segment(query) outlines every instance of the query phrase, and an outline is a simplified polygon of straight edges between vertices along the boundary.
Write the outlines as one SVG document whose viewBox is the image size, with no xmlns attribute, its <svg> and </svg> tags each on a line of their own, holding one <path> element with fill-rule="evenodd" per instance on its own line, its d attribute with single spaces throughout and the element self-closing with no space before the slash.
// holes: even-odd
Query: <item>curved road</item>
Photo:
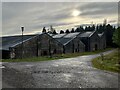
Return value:
<svg viewBox="0 0 120 90">
<path fill-rule="evenodd" d="M 50 61 L 36 62 L 29 62 L 11 63 L 3 63 L 3 65 L 7 67 L 3 68 L 3 82 L 7 83 L 7 85 L 3 83 L 3 88 L 6 87 L 19 87 L 42 88 L 118 88 L 118 75 L 119 74 L 110 72 L 97 69 L 92 67 L 91 60 L 94 58 L 99 56 L 99 54 L 95 54 L 97 55 L 89 55 L 81 56 L 73 58 L 62 59 Z M 108 51 L 103 54 L 106 54 L 111 53 L 113 50 L 112 51 Z"/>
</svg>

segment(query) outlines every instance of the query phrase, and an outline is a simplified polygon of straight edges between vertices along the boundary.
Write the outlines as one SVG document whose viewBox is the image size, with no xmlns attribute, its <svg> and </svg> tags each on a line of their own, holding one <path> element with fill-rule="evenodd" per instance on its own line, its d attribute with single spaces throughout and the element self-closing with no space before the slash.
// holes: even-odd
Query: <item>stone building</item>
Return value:
<svg viewBox="0 0 120 90">
<path fill-rule="evenodd" d="M 104 32 L 100 34 L 97 35 L 100 37 L 100 49 L 105 49 L 106 47 L 106 37 Z"/>
<path fill-rule="evenodd" d="M 62 34 L 54 35 L 53 38 L 57 40 L 62 44 L 63 44 L 63 53 L 69 53 L 80 52 L 84 52 L 85 48 L 85 46 L 80 40 L 77 36 L 78 35 L 81 33 L 70 33 L 68 34 Z"/>
<path fill-rule="evenodd" d="M 63 51 L 63 45 L 59 42 L 56 40 L 51 37 L 53 36 L 48 35 L 50 34 L 45 33 L 41 35 L 39 35 L 38 40 L 38 56 L 48 55 L 55 54 L 61 54 Z"/>
<path fill-rule="evenodd" d="M 2 37 L 2 49 L 1 47 L 2 54 L 2 58 L 24 58 L 33 57 L 46 55 L 59 54 L 63 52 L 63 48 L 62 44 L 58 42 L 59 41 L 53 39 L 51 36 L 46 33 L 41 33 L 43 34 L 33 35 L 24 35 L 23 38 L 23 43 L 22 41 L 22 37 L 20 36 L 16 36 Z"/>
<path fill-rule="evenodd" d="M 2 45 L 0 49 L 2 52 L 2 58 L 12 58 L 17 57 L 15 58 L 20 57 L 21 57 L 22 53 L 21 55 L 22 46 L 21 42 L 22 44 L 22 39 L 21 35 L 18 36 L 11 36 L 1 37 L 2 39 Z M 28 41 L 33 37 L 36 35 L 24 35 L 23 38 L 23 42 Z"/>
<path fill-rule="evenodd" d="M 25 35 L 23 36 L 23 40 L 22 42 L 22 37 L 21 35 L 17 36 L 12 36 L 2 37 L 2 45 L 0 49 L 0 50 L 2 53 L 2 58 L 26 58 L 30 57 L 43 56 L 45 55 L 50 56 L 54 54 L 71 53 L 80 52 L 89 51 L 93 51 L 101 49 L 105 49 L 106 47 L 106 42 L 105 35 L 104 33 L 100 34 L 99 34 L 95 31 L 89 31 L 85 32 L 79 32 L 64 34 L 56 34 L 56 35 L 45 33 L 30 35 Z"/>
<path fill-rule="evenodd" d="M 90 31 L 92 32 L 88 31 L 86 32 L 84 32 L 78 35 L 79 39 L 85 44 L 85 51 L 94 51 L 100 49 L 100 44 L 99 46 L 100 42 L 100 38 L 97 33 L 96 31 Z"/>
</svg>

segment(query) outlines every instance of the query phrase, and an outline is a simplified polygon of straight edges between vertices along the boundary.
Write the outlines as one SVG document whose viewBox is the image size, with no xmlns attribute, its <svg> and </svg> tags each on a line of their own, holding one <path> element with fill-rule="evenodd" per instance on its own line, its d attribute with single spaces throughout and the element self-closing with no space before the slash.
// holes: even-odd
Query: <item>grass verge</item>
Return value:
<svg viewBox="0 0 120 90">
<path fill-rule="evenodd" d="M 65 54 L 53 55 L 52 57 L 46 56 L 34 57 L 30 58 L 16 59 L 3 59 L 2 62 L 28 62 L 41 61 L 45 61 L 54 60 L 66 58 L 70 58 L 79 56 L 88 55 L 96 54 L 102 52 L 114 49 L 112 48 L 107 48 L 103 50 L 93 51 L 94 52 L 89 52 L 75 53 L 71 53 Z"/>
<path fill-rule="evenodd" d="M 92 60 L 92 63 L 94 67 L 102 70 L 106 70 L 114 72 L 116 72 L 120 73 L 120 66 L 118 56 L 118 50 L 115 51 L 107 55 L 103 56 L 103 60 L 102 57 L 98 57 Z"/>
</svg>

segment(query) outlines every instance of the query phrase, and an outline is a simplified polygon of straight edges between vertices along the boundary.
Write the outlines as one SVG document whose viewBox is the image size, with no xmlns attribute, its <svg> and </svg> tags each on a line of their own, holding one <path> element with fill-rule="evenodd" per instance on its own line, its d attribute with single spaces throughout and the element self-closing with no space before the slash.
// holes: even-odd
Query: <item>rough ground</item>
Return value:
<svg viewBox="0 0 120 90">
<path fill-rule="evenodd" d="M 2 69 L 3 88 L 9 88 L 7 87 L 13 88 L 11 87 L 22 88 L 29 88 L 27 87 L 34 88 L 117 88 L 118 86 L 118 75 L 119 74 L 106 71 L 100 70 L 97 69 L 92 67 L 91 62 L 92 59 L 100 55 L 98 54 L 94 55 L 90 55 L 80 56 L 79 57 L 63 59 L 50 61 L 36 62 L 28 62 L 10 63 L 4 63 L 2 64 L 6 67 Z M 109 51 L 104 53 L 105 54 L 107 54 L 113 51 Z"/>
</svg>

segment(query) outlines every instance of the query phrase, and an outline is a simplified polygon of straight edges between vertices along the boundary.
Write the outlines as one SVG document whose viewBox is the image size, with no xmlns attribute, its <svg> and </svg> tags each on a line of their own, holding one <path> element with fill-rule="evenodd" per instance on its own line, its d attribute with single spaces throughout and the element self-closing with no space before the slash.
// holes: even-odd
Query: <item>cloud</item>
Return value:
<svg viewBox="0 0 120 90">
<path fill-rule="evenodd" d="M 4 2 L 118 2 L 120 0 L 89 0 L 91 1 L 87 0 L 65 0 L 67 1 L 63 0 L 43 0 L 45 1 L 41 0 L 16 0 L 18 1 L 14 0 L 4 0 Z"/>
<path fill-rule="evenodd" d="M 25 27 L 25 34 L 35 32 L 35 30 L 37 30 L 41 31 L 42 27 L 47 26 L 45 27 L 50 27 L 48 26 L 52 25 L 55 27 L 63 26 L 64 27 L 66 26 L 68 29 L 68 26 L 71 26 L 75 24 L 83 24 L 87 22 L 91 22 L 93 20 L 104 18 L 105 16 L 109 17 L 113 15 L 115 16 L 117 13 L 117 3 L 93 3 L 85 2 L 87 3 L 81 2 L 76 2 L 78 3 L 72 2 L 67 3 L 65 2 L 28 2 L 3 2 L 2 9 L 2 21 L 3 31 L 3 35 L 10 35 L 17 34 L 21 34 L 21 32 L 20 27 L 23 26 Z M 80 11 L 81 13 L 79 17 L 81 18 L 76 18 L 71 15 L 74 9 L 76 9 Z M 112 20 L 112 18 L 109 19 Z M 65 28 L 60 28 L 63 29 Z M 88 19 L 89 17 L 89 21 Z"/>
<path fill-rule="evenodd" d="M 102 17 L 104 17 L 104 15 L 109 15 L 107 16 L 111 15 L 115 15 L 116 14 L 117 16 L 118 7 L 118 3 L 116 2 L 103 2 L 105 3 L 101 2 L 93 2 L 95 3 L 90 3 L 84 6 L 80 6 L 79 9 L 83 12 L 79 15 L 88 17 L 91 16 L 89 17 L 93 16 L 91 17 L 97 17 L 97 18 L 101 16 Z"/>
<path fill-rule="evenodd" d="M 108 21 L 108 23 L 116 23 L 118 21 L 116 20 L 112 20 Z"/>
</svg>

